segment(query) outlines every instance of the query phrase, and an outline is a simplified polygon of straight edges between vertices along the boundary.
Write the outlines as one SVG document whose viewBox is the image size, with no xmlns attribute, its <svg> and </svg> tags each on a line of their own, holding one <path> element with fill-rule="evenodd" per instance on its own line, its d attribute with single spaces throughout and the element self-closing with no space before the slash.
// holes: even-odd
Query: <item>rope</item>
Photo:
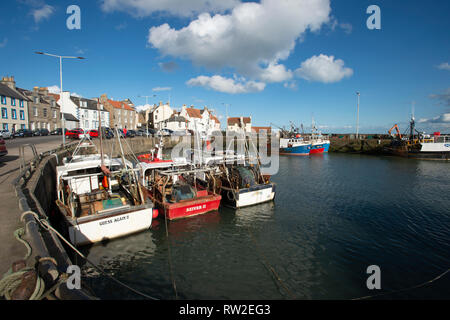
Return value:
<svg viewBox="0 0 450 320">
<path fill-rule="evenodd" d="M 350 299 L 353 300 L 362 300 L 380 296 L 382 296 L 397 293 L 407 291 L 421 287 L 422 287 L 431 283 L 439 279 L 449 272 L 450 272 L 450 268 L 444 272 L 432 279 L 423 283 L 407 288 L 378 294 L 374 295 L 367 296 L 356 298 Z"/>
<path fill-rule="evenodd" d="M 248 227 L 247 229 L 256 247 L 258 253 L 262 258 L 262 260 L 264 260 L 263 264 L 271 273 L 274 279 L 281 285 L 291 298 L 292 299 L 297 299 L 294 293 L 288 288 L 284 282 L 279 276 L 275 270 L 268 262 L 266 258 L 263 253 L 259 250 L 259 247 L 250 229 Z"/>
<path fill-rule="evenodd" d="M 84 255 L 78 250 L 67 240 L 56 230 L 51 226 L 49 224 L 47 220 L 41 219 L 39 220 L 38 220 L 43 227 L 47 230 L 51 230 L 73 250 L 81 257 L 84 259 L 96 269 L 103 274 L 109 278 L 113 281 L 122 286 L 135 293 L 148 299 L 155 300 L 159 300 L 159 299 L 152 297 L 133 288 L 129 286 L 117 279 L 107 273 L 101 268 L 92 262 Z"/>
<path fill-rule="evenodd" d="M 4 275 L 0 281 L 0 296 L 4 296 L 7 300 L 11 300 L 12 294 L 22 282 L 22 278 L 25 273 L 32 271 L 37 271 L 33 268 L 24 268 L 13 273 L 11 267 L 8 272 Z M 43 279 L 36 273 L 37 278 L 34 291 L 28 300 L 39 300 L 43 298 L 42 295 L 45 289 L 45 284 Z M 23 259 L 26 260 L 30 257 L 32 253 L 32 249 L 30 245 L 26 241 L 21 238 L 25 233 L 25 228 L 22 227 L 14 231 L 14 235 L 17 240 L 23 244 L 27 248 L 27 252 Z"/>
<path fill-rule="evenodd" d="M 176 284 L 173 274 L 171 257 L 171 253 L 169 240 L 168 229 L 167 219 L 169 219 L 165 216 L 164 216 L 166 232 L 166 236 L 168 248 L 168 257 L 169 267 L 172 284 L 175 293 L 175 297 L 177 301 L 178 299 L 178 295 L 177 291 Z M 165 209 L 164 207 L 164 211 L 165 213 Z"/>
</svg>

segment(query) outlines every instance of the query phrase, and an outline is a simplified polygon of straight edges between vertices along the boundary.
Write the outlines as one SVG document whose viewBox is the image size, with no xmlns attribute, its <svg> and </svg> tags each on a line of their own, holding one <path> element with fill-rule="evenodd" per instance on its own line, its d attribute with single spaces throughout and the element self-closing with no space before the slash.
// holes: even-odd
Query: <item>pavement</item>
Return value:
<svg viewBox="0 0 450 320">
<path fill-rule="evenodd" d="M 24 257 L 26 253 L 26 249 L 24 245 L 15 239 L 13 234 L 15 230 L 23 226 L 20 220 L 21 213 L 18 205 L 18 201 L 12 183 L 19 173 L 19 146 L 25 144 L 34 144 L 39 153 L 55 148 L 62 144 L 62 136 L 45 136 L 41 137 L 31 137 L 10 139 L 6 139 L 6 146 L 9 154 L 0 158 L 0 279 L 6 271 L 11 267 L 11 263 Z M 32 156 L 31 148 L 25 148 L 25 156 L 26 160 L 30 160 Z"/>
</svg>

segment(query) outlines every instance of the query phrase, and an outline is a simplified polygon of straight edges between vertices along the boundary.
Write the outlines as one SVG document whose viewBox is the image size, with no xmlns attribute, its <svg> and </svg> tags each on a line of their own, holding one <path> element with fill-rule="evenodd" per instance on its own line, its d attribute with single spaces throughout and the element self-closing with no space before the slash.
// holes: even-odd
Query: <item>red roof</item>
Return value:
<svg viewBox="0 0 450 320">
<path fill-rule="evenodd" d="M 187 112 L 190 117 L 201 118 L 201 111 L 199 109 L 191 108 L 186 108 L 186 110 Z"/>
<path fill-rule="evenodd" d="M 216 122 L 216 123 L 220 123 L 220 122 L 217 117 L 211 114 L 210 113 L 210 118 Z"/>
<path fill-rule="evenodd" d="M 240 117 L 229 117 L 227 121 L 228 125 L 240 124 Z M 251 123 L 251 118 L 249 117 L 243 117 L 243 123 L 246 124 Z"/>
<path fill-rule="evenodd" d="M 135 111 L 132 107 L 125 103 L 121 101 L 116 101 L 108 99 L 108 103 L 109 103 L 115 108 L 120 109 L 124 109 L 128 110 Z"/>
<path fill-rule="evenodd" d="M 53 96 L 56 102 L 57 101 L 58 101 L 60 97 L 60 95 L 59 94 L 49 93 L 49 95 Z"/>
</svg>

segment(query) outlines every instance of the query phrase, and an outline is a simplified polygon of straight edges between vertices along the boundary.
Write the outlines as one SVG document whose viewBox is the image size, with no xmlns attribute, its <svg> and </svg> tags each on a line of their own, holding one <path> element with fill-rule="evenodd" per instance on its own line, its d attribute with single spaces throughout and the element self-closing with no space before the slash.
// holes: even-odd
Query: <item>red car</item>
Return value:
<svg viewBox="0 0 450 320">
<path fill-rule="evenodd" d="M 88 133 L 89 134 L 91 138 L 97 138 L 99 136 L 99 132 L 96 130 L 89 130 Z"/>
<path fill-rule="evenodd" d="M 79 139 L 80 137 L 80 135 L 84 135 L 84 133 L 83 129 L 77 128 L 75 129 L 66 131 L 66 132 L 65 136 L 72 139 Z"/>
<path fill-rule="evenodd" d="M 7 147 L 6 149 L 6 144 L 3 138 L 0 138 L 0 156 L 4 156 L 8 154 Z"/>
</svg>

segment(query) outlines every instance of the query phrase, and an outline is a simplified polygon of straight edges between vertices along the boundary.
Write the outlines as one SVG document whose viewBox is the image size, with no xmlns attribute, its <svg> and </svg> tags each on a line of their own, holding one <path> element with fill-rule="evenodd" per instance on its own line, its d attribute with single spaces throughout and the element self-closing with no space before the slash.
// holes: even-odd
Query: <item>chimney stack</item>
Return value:
<svg viewBox="0 0 450 320">
<path fill-rule="evenodd" d="M 7 76 L 2 78 L 1 83 L 5 85 L 14 90 L 15 90 L 16 86 L 15 85 L 15 81 L 13 76 L 9 77 Z"/>
</svg>

